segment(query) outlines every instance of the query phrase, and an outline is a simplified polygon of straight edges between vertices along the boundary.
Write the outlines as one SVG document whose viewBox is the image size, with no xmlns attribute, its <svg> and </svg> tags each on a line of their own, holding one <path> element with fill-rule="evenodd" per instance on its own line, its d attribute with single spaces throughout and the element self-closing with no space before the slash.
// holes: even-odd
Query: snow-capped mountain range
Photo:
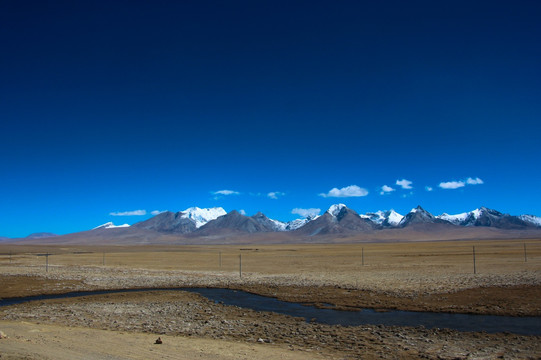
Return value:
<svg viewBox="0 0 541 360">
<path fill-rule="evenodd" d="M 539 217 L 532 215 L 520 215 L 519 218 L 524 221 L 538 226 L 541 227 L 541 217 Z"/>
<path fill-rule="evenodd" d="M 93 229 L 93 230 L 100 229 L 106 229 L 119 228 L 123 228 L 131 226 L 129 224 L 115 225 L 114 226 L 113 222 L 107 222 L 107 223 L 100 225 L 94 228 Z"/>
<path fill-rule="evenodd" d="M 368 219 L 380 225 L 385 226 L 397 226 L 404 216 L 400 214 L 393 210 L 389 210 L 387 211 L 379 211 L 371 213 L 370 212 L 360 216 L 364 218 Z"/>
<path fill-rule="evenodd" d="M 483 207 L 468 212 L 452 215 L 445 213 L 435 216 L 419 206 L 413 209 L 407 215 L 402 215 L 393 210 L 370 212 L 363 214 L 358 214 L 343 204 L 334 204 L 322 215 L 297 219 L 287 222 L 283 222 L 269 218 L 260 212 L 252 216 L 246 216 L 236 211 L 226 212 L 222 207 L 208 208 L 191 207 L 183 211 L 175 213 L 167 211 L 161 213 L 147 220 L 132 225 L 133 227 L 161 232 L 199 235 L 212 234 L 228 230 L 233 231 L 250 233 L 261 232 L 294 232 L 311 236 L 319 234 L 348 233 L 372 231 L 390 228 L 402 228 L 419 224 L 439 224 L 449 226 L 484 226 L 505 229 L 524 229 L 541 227 L 541 217 L 530 215 L 513 216 Z M 94 229 L 109 229 L 130 227 L 126 224 L 117 226 L 110 222 L 99 226 Z"/>
<path fill-rule="evenodd" d="M 222 207 L 206 208 L 191 207 L 181 212 L 183 218 L 194 220 L 196 228 L 198 228 L 204 225 L 210 221 L 216 219 L 221 216 L 228 214 Z"/>
</svg>

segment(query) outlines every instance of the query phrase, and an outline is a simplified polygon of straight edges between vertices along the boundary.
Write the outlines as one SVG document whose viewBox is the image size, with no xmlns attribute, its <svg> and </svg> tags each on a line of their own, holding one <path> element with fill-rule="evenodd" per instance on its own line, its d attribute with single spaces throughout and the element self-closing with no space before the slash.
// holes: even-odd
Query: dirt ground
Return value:
<svg viewBox="0 0 541 360">
<path fill-rule="evenodd" d="M 0 340 L 0 351 L 1 359 L 26 360 L 40 360 L 44 359 L 59 360 L 69 360 L 84 359 L 88 360 L 111 359 L 176 359 L 180 360 L 197 359 L 221 360 L 254 359 L 324 359 L 328 357 L 313 352 L 297 351 L 292 347 L 256 343 L 249 344 L 237 341 L 217 340 L 199 338 L 159 335 L 163 341 L 162 345 L 153 344 L 158 337 L 153 334 L 134 332 L 128 332 L 101 330 L 85 327 L 64 326 L 40 324 L 26 322 L 0 321 L 0 327 L 9 337 Z"/>
<path fill-rule="evenodd" d="M 259 349 L 265 348 L 269 356 L 281 356 L 284 349 L 302 354 L 311 353 L 315 357 L 344 359 L 361 358 L 403 359 L 416 358 L 442 359 L 493 358 L 502 357 L 512 359 L 535 358 L 541 354 L 540 337 L 503 334 L 468 333 L 442 329 L 411 328 L 407 327 L 363 326 L 345 327 L 308 323 L 301 319 L 278 314 L 262 312 L 214 303 L 197 294 L 177 291 L 158 291 L 154 292 L 98 295 L 74 299 L 61 299 L 40 301 L 7 307 L 0 310 L 0 327 L 13 321 L 40 326 L 44 324 L 56 324 L 67 333 L 59 337 L 68 341 L 60 348 L 85 353 L 88 345 L 80 350 L 69 346 L 71 337 L 69 333 L 72 327 L 108 331 L 101 336 L 112 334 L 153 334 L 145 339 L 147 349 L 159 335 L 176 342 L 191 338 L 214 340 L 210 353 L 224 341 L 232 341 L 245 345 L 259 345 Z M 111 353 L 121 354 L 127 358 L 132 358 L 131 349 L 121 342 L 127 337 L 115 337 L 100 343 L 97 355 Z M 15 351 L 8 342 L 2 342 L 0 349 L 6 353 Z M 20 329 L 11 330 L 6 326 L 5 334 L 21 337 Z M 52 344 L 65 341 L 53 338 Z M 174 354 L 165 349 L 166 354 L 172 358 Z M 42 340 L 41 345 L 50 348 L 46 342 Z"/>
<path fill-rule="evenodd" d="M 320 305 L 333 304 L 340 308 L 371 308 L 530 316 L 541 316 L 541 240 L 499 240 L 475 242 L 466 241 L 386 244 L 236 246 L 104 247 L 34 247 L 0 246 L 0 298 L 83 290 L 199 286 L 236 288 L 289 301 Z M 158 294 L 91 296 L 75 300 L 48 300 L 0 308 L 0 330 L 8 333 L 9 338 L 0 340 L 0 355 L 15 358 L 42 358 L 31 352 L 21 355 L 15 341 L 13 347 L 5 345 L 29 330 L 24 326 L 58 326 L 69 345 L 70 331 L 97 331 L 95 336 L 107 339 L 94 358 L 139 358 L 130 353 L 111 355 L 132 339 L 153 339 L 161 334 L 171 338 L 175 344 L 193 340 L 226 342 L 215 346 L 273 351 L 262 358 L 283 358 L 292 352 L 295 359 L 307 353 L 313 358 L 457 358 L 462 359 L 485 358 L 541 358 L 541 337 L 505 334 L 464 333 L 448 330 L 433 330 L 418 328 L 371 326 L 347 327 L 318 325 L 276 314 L 265 314 L 212 303 L 197 295 L 179 292 L 166 295 L 162 291 Z M 143 344 L 137 354 L 151 354 L 145 358 L 167 358 L 163 354 L 153 357 L 155 347 Z M 63 339 L 59 346 L 55 341 L 41 349 L 67 349 Z M 212 354 L 194 352 L 190 358 L 204 357 Z"/>
</svg>

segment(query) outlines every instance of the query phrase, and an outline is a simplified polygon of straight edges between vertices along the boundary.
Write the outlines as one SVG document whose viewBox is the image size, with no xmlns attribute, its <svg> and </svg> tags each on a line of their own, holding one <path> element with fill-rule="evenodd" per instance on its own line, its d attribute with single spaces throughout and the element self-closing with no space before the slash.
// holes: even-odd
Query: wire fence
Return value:
<svg viewBox="0 0 541 360">
<path fill-rule="evenodd" d="M 51 271 L 56 266 L 93 266 L 165 270 L 210 271 L 217 272 L 237 272 L 240 278 L 245 273 L 276 274 L 358 274 L 376 272 L 406 271 L 411 272 L 421 271 L 445 274 L 482 273 L 502 273 L 526 271 L 541 271 L 541 240 L 516 240 L 507 241 L 387 243 L 329 245 L 259 245 L 250 247 L 234 246 L 182 246 L 154 247 L 148 246 L 117 249 L 113 247 L 103 248 L 88 247 L 75 249 L 50 247 L 44 253 L 20 252 L 15 249 L 0 253 L 0 265 L 16 265 L 43 266 L 44 272 Z"/>
</svg>

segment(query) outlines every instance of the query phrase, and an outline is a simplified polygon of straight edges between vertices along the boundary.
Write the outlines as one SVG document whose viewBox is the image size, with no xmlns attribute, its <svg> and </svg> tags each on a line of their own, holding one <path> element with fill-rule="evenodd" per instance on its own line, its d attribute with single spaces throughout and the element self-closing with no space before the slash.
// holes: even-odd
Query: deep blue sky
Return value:
<svg viewBox="0 0 541 360">
<path fill-rule="evenodd" d="M 260 210 L 269 216 L 284 221 L 299 217 L 291 212 L 294 208 L 325 208 L 340 201 L 361 213 L 392 208 L 403 214 L 419 204 L 434 214 L 465 212 L 484 205 L 510 214 L 541 214 L 540 168 L 541 68 L 541 1 L 341 1 L 337 2 L 295 1 L 0 1 L 0 6 L 0 236 L 18 237 L 42 230 L 61 234 L 88 229 L 108 221 L 131 224 L 149 217 L 152 210 L 178 211 L 193 206 L 244 210 L 250 215 Z M 352 184 L 367 190 L 366 197 L 323 197 L 333 188 L 341 189 Z M 480 178 L 484 183 L 447 190 L 439 186 L 442 182 L 463 181 Z M 146 210 L 147 216 L 113 216 L 109 213 Z M 395 183 L 403 178 L 412 182 L 410 190 Z M 215 196 L 219 190 L 232 190 L 240 194 Z M 396 190 L 380 195 L 383 184 Z M 284 192 L 271 199 L 268 192 Z"/>
</svg>

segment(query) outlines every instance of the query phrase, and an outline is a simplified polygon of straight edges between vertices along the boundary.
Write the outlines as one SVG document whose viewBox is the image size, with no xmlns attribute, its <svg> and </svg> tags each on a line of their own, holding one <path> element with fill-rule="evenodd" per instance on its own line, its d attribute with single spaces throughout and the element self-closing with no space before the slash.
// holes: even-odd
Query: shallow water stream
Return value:
<svg viewBox="0 0 541 360">
<path fill-rule="evenodd" d="M 359 325 L 412 326 L 423 326 L 427 328 L 447 328 L 461 331 L 488 332 L 492 333 L 505 332 L 527 335 L 541 335 L 541 317 L 521 317 L 482 315 L 459 314 L 427 312 L 393 311 L 380 312 L 369 309 L 363 309 L 359 311 L 347 311 L 331 309 L 321 309 L 296 303 L 281 301 L 274 298 L 262 296 L 236 290 L 213 288 L 165 288 L 157 289 L 110 290 L 104 291 L 71 292 L 66 294 L 34 296 L 0 300 L 0 306 L 8 306 L 38 300 L 70 298 L 83 296 L 129 292 L 154 291 L 187 291 L 197 293 L 217 303 L 251 309 L 257 311 L 268 311 L 303 318 L 307 321 L 332 325 L 352 326 Z"/>
</svg>

